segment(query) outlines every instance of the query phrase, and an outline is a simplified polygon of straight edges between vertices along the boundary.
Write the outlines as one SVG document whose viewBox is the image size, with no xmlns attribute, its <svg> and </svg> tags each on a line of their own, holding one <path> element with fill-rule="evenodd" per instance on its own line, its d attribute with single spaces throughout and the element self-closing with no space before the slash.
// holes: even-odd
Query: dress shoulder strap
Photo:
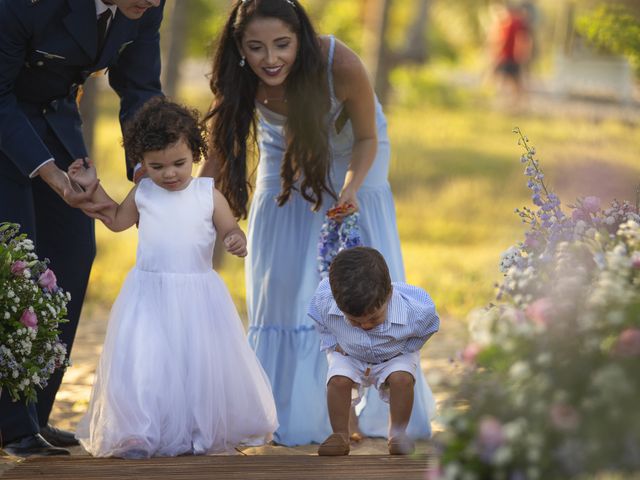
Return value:
<svg viewBox="0 0 640 480">
<path fill-rule="evenodd" d="M 335 94 L 332 69 L 335 51 L 335 38 L 333 35 L 329 35 L 329 41 L 330 41 L 328 54 L 327 67 L 327 75 L 329 90 L 331 97 L 335 99 Z"/>
</svg>

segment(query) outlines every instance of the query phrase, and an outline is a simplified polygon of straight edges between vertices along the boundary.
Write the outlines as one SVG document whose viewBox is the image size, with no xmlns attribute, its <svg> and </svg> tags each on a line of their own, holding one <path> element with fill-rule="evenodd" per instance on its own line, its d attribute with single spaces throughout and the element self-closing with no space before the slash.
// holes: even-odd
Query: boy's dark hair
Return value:
<svg viewBox="0 0 640 480">
<path fill-rule="evenodd" d="M 196 163 L 206 156 L 207 150 L 206 132 L 199 120 L 199 115 L 198 111 L 173 102 L 161 96 L 157 96 L 146 102 L 128 123 L 123 128 L 123 144 L 129 161 L 134 165 L 141 162 L 145 153 L 151 151 L 159 151 L 173 145 L 182 138 L 193 153 L 193 162 Z"/>
<path fill-rule="evenodd" d="M 355 316 L 361 316 L 381 307 L 388 299 L 392 289 L 390 274 L 386 263 L 383 257 L 377 250 L 367 247 L 354 247 L 340 252 L 334 259 L 330 266 L 329 273 L 329 280 L 332 293 L 339 309 L 344 313 Z"/>
</svg>

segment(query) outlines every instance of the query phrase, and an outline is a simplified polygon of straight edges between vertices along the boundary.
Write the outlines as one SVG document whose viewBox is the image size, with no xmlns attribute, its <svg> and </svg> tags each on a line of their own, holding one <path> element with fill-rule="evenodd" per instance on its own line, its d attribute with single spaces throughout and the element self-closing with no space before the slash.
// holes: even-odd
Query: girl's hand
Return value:
<svg viewBox="0 0 640 480">
<path fill-rule="evenodd" d="M 86 158 L 76 160 L 68 167 L 68 174 L 70 179 L 85 189 L 86 189 L 95 183 L 97 179 L 97 174 L 95 166 L 92 161 Z"/>
<path fill-rule="evenodd" d="M 230 253 L 239 257 L 244 257 L 247 255 L 246 240 L 244 233 L 240 231 L 236 231 L 227 235 L 224 239 L 223 243 L 224 243 L 226 250 Z"/>
</svg>

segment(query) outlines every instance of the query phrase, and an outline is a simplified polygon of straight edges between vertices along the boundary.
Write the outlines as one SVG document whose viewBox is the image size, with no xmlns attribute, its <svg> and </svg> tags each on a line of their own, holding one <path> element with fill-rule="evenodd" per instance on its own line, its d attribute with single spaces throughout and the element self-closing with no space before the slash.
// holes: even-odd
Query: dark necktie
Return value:
<svg viewBox="0 0 640 480">
<path fill-rule="evenodd" d="M 98 16 L 97 23 L 97 52 L 100 53 L 104 45 L 107 35 L 107 28 L 109 24 L 109 20 L 111 19 L 111 10 L 107 9 L 102 13 Z"/>
</svg>

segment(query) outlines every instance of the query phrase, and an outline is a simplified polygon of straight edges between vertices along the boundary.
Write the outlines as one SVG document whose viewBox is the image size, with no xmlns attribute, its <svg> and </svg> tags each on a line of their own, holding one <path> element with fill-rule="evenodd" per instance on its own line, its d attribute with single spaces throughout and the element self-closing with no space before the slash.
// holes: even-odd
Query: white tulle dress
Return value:
<svg viewBox="0 0 640 480">
<path fill-rule="evenodd" d="M 210 265 L 216 234 L 212 220 L 214 206 L 212 178 L 194 178 L 184 190 L 167 191 L 147 179 L 141 180 L 134 199 L 140 214 L 137 263 L 128 275 L 111 312 L 103 351 L 98 366 L 88 411 L 78 425 L 76 436 L 87 451 L 95 456 L 114 456 L 132 458 L 232 452 L 237 445 L 255 445 L 265 443 L 278 426 L 275 406 L 269 381 L 247 341 L 241 322 L 226 286 Z"/>
</svg>

